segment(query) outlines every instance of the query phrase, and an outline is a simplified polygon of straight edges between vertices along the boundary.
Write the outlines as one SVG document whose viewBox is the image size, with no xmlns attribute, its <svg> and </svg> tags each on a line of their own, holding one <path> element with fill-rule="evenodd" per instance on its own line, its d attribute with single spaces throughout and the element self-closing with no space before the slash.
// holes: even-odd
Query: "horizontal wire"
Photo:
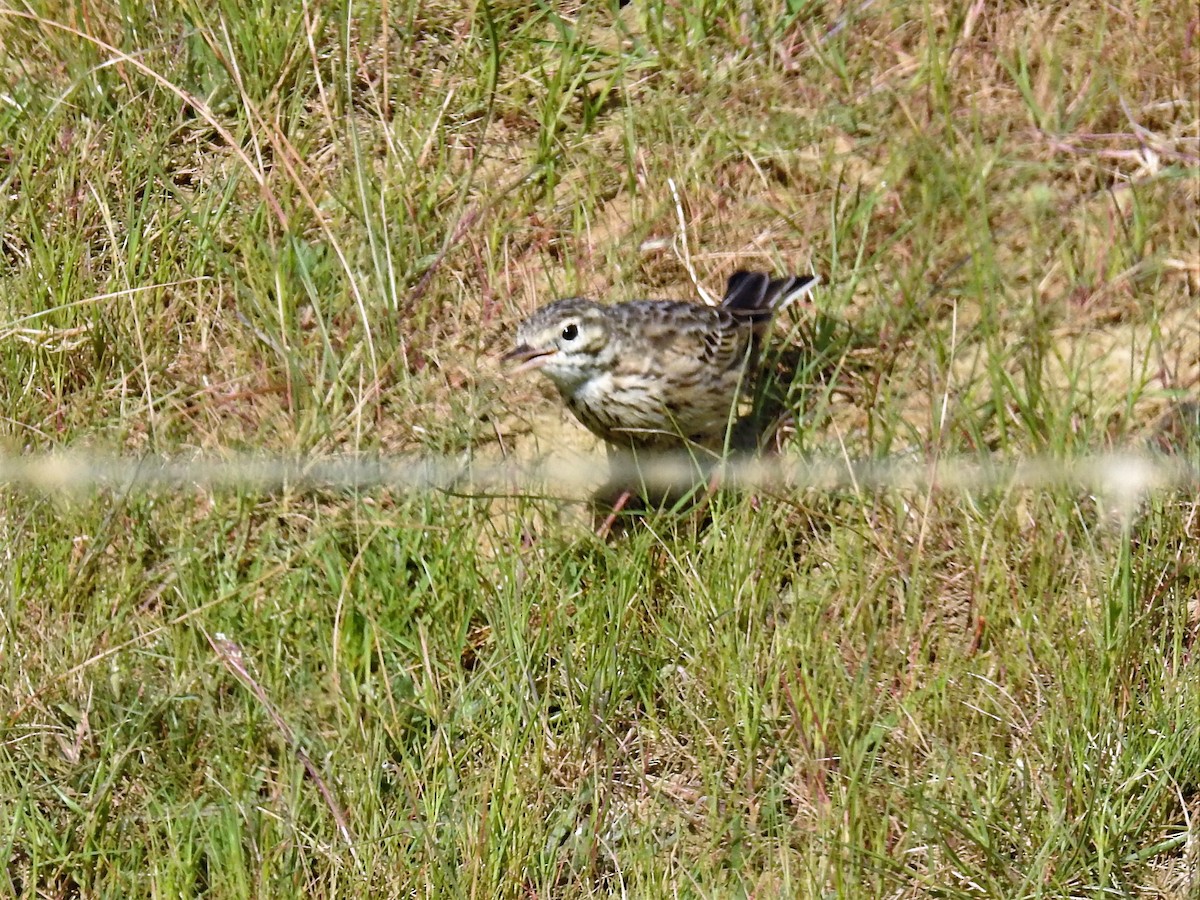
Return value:
<svg viewBox="0 0 1200 900">
<path fill-rule="evenodd" d="M 78 451 L 0 457 L 0 483 L 50 493 L 84 491 L 116 487 L 129 491 L 159 491 L 188 486 L 218 490 L 300 488 L 354 489 L 385 487 L 409 491 L 428 491 L 520 493 L 524 489 L 550 487 L 555 493 L 592 490 L 606 471 L 611 482 L 665 490 L 693 487 L 700 481 L 731 487 L 819 491 L 896 489 L 970 492 L 1013 487 L 1045 489 L 1057 487 L 1079 488 L 1134 501 L 1152 492 L 1185 488 L 1200 489 L 1200 467 L 1177 458 L 1129 453 L 1062 458 L 1000 459 L 993 457 L 890 457 L 879 461 L 773 456 L 710 461 L 679 453 L 617 457 L 609 460 L 593 456 L 559 457 L 493 462 L 418 455 L 308 458 L 256 455 L 173 457 L 104 456 Z"/>
</svg>

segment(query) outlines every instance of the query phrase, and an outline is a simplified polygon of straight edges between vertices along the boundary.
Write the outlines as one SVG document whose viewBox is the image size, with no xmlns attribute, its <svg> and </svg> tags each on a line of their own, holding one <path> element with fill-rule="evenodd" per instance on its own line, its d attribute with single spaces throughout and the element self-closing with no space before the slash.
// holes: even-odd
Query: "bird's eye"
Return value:
<svg viewBox="0 0 1200 900">
<path fill-rule="evenodd" d="M 578 337 L 578 327 L 574 322 L 565 327 L 562 333 L 562 338 L 567 341 L 572 341 Z"/>
</svg>

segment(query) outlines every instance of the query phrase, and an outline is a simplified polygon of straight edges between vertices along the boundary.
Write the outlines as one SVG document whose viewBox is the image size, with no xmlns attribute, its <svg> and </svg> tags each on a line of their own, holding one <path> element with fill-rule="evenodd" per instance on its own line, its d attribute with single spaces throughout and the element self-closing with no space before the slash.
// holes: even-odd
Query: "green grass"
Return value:
<svg viewBox="0 0 1200 900">
<path fill-rule="evenodd" d="M 1147 450 L 1200 466 L 1200 59 L 1188 4 L 715 3 L 558 7 L 514 3 L 282 4 L 251 14 L 240 4 L 27 4 L 0 12 L 0 450 L 11 457 L 60 450 L 154 456 L 446 454 L 488 462 L 587 443 L 535 378 L 508 379 L 495 362 L 521 316 L 556 295 L 695 297 L 692 275 L 713 294 L 736 267 L 820 272 L 819 315 L 795 309 L 778 325 L 776 349 L 818 347 L 778 390 L 800 414 L 786 449 L 823 458 L 1013 461 Z M 512 498 L 349 490 L 104 486 L 90 492 L 0 486 L 0 894 L 27 897 L 171 896 L 1024 898 L 1196 896 L 1200 805 L 1200 523 L 1195 480 L 1123 507 L 1116 493 L 1072 482 L 1029 488 L 1002 481 L 985 488 L 770 490 L 713 498 L 708 523 L 657 514 L 615 540 L 595 537 L 564 490 L 530 484 Z"/>
</svg>

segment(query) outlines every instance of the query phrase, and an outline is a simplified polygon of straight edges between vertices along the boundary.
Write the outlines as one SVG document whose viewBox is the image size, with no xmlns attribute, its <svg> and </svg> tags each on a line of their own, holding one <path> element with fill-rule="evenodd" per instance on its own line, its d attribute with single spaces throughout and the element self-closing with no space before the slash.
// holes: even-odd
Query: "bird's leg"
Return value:
<svg viewBox="0 0 1200 900">
<path fill-rule="evenodd" d="M 603 539 L 608 537 L 620 513 L 628 503 L 632 497 L 632 492 L 628 490 L 624 490 L 613 504 L 613 508 L 597 530 L 597 536 Z"/>
<path fill-rule="evenodd" d="M 608 537 L 618 527 L 617 522 L 622 513 L 629 515 L 640 509 L 640 497 L 636 483 L 637 462 L 635 453 L 632 448 L 606 444 L 606 448 L 609 465 L 608 481 L 593 495 L 593 508 L 599 525 L 595 528 L 599 537 Z"/>
</svg>

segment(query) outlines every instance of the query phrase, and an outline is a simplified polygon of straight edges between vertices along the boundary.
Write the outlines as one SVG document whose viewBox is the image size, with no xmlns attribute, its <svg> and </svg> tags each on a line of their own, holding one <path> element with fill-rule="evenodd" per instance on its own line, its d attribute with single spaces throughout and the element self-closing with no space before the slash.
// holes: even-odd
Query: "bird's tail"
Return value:
<svg viewBox="0 0 1200 900">
<path fill-rule="evenodd" d="M 746 317 L 756 321 L 768 319 L 787 306 L 813 289 L 820 280 L 815 276 L 790 276 L 773 280 L 765 273 L 740 270 L 730 275 L 721 307 L 737 315 Z"/>
</svg>

